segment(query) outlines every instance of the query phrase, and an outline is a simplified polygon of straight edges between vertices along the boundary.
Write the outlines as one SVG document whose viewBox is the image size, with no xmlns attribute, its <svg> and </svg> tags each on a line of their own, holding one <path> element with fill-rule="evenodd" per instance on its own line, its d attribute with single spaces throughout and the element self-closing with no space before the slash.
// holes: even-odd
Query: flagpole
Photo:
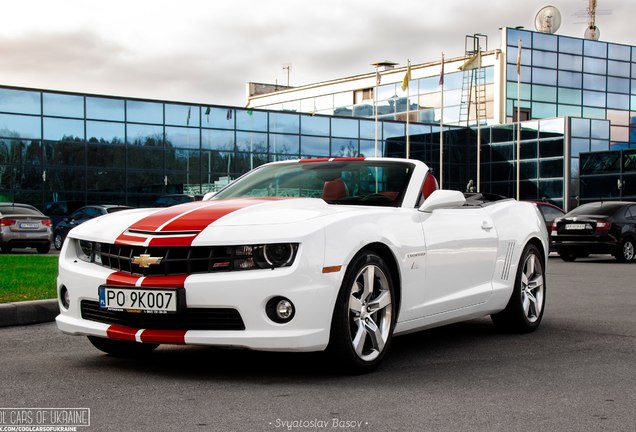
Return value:
<svg viewBox="0 0 636 432">
<path fill-rule="evenodd" d="M 439 160 L 439 164 L 440 168 L 439 173 L 439 185 L 440 189 L 443 189 L 443 152 L 444 140 L 443 127 L 444 105 L 444 54 L 442 51 L 442 59 L 441 66 L 440 79 L 439 83 L 441 87 L 441 98 L 440 121 L 440 143 L 439 154 L 440 152 Z"/>
<path fill-rule="evenodd" d="M 521 52 L 521 41 L 519 38 L 518 43 L 517 70 L 517 78 L 518 76 L 517 85 L 517 137 L 516 160 L 516 199 L 520 201 L 520 152 L 521 130 L 520 103 L 520 74 Z"/>
<path fill-rule="evenodd" d="M 407 59 L 407 71 L 405 77 L 406 89 L 407 93 L 406 104 L 407 104 L 406 111 L 406 158 L 409 159 L 410 157 L 410 126 L 409 128 L 410 122 L 410 92 L 409 88 L 410 74 L 410 61 L 411 60 Z"/>
<path fill-rule="evenodd" d="M 481 166 L 481 156 L 480 154 L 481 148 L 480 117 L 479 93 L 480 89 L 479 90 L 480 80 L 479 80 L 481 65 L 481 53 L 479 45 L 477 48 L 477 64 L 476 85 L 475 89 L 476 105 L 476 111 L 477 133 L 477 192 L 480 192 Z"/>
<path fill-rule="evenodd" d="M 378 158 L 378 112 L 377 99 L 378 95 L 380 78 L 378 65 L 376 63 L 375 67 L 376 75 L 376 83 L 374 97 L 374 111 L 375 133 L 374 156 Z"/>
</svg>

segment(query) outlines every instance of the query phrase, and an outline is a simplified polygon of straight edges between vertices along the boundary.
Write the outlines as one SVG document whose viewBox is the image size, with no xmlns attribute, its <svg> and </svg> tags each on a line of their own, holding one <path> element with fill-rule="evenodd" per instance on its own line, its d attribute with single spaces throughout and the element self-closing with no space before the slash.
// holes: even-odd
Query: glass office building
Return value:
<svg viewBox="0 0 636 432">
<path fill-rule="evenodd" d="M 477 68 L 472 55 L 447 60 L 444 64 L 443 95 L 440 83 L 441 61 L 413 66 L 407 90 L 400 88 L 406 68 L 381 71 L 381 83 L 373 73 L 249 97 L 250 108 L 127 98 L 0 86 L 0 199 L 34 204 L 43 209 L 49 202 L 74 201 L 148 206 L 158 195 L 169 193 L 205 193 L 219 188 L 254 167 L 270 161 L 308 157 L 374 155 L 376 151 L 374 109 L 378 109 L 378 155 L 406 157 L 406 136 L 411 140 L 411 157 L 423 160 L 438 174 L 441 112 L 443 96 L 444 171 L 443 187 L 515 196 L 518 157 L 520 199 L 549 200 L 567 209 L 596 197 L 630 197 L 632 159 L 623 159 L 636 144 L 636 47 L 512 29 L 503 29 L 501 49 L 485 52 Z M 589 153 L 610 162 L 622 158 L 621 178 L 611 177 L 616 172 L 589 172 Z M 603 185 L 622 180 L 619 191 L 603 190 Z M 520 73 L 517 77 L 517 45 L 522 44 Z M 522 123 L 517 122 L 518 106 Z"/>
</svg>

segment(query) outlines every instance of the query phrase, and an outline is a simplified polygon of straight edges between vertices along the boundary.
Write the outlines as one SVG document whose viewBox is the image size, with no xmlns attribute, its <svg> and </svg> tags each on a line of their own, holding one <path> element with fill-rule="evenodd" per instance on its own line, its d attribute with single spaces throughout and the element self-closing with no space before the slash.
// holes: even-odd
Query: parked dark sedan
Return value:
<svg viewBox="0 0 636 432">
<path fill-rule="evenodd" d="M 14 248 L 22 248 L 33 247 L 37 249 L 38 253 L 48 253 L 51 242 L 51 220 L 34 207 L 28 204 L 6 203 L 0 203 L 0 247 L 3 253 L 9 253 Z"/>
<path fill-rule="evenodd" d="M 133 208 L 131 207 L 116 205 L 90 205 L 79 208 L 68 217 L 63 219 L 54 229 L 53 236 L 53 241 L 54 247 L 58 250 L 60 250 L 69 231 L 76 226 L 96 217 L 115 212 Z"/>
<path fill-rule="evenodd" d="M 569 212 L 562 218 L 556 219 L 552 227 L 551 236 L 554 243 L 554 247 L 564 261 L 573 261 L 577 258 L 586 256 L 590 254 L 612 254 L 619 262 L 628 262 L 633 260 L 635 255 L 636 235 L 636 202 L 595 202 L 580 206 Z"/>
</svg>

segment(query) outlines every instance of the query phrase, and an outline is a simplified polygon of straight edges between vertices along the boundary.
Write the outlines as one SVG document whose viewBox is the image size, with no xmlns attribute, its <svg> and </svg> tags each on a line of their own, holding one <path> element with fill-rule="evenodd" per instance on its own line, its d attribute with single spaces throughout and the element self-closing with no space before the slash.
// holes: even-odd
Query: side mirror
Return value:
<svg viewBox="0 0 636 432">
<path fill-rule="evenodd" d="M 443 208 L 452 208 L 464 205 L 466 200 L 462 192 L 450 190 L 436 190 L 427 198 L 419 209 L 419 211 L 429 213 L 436 209 Z"/>
</svg>

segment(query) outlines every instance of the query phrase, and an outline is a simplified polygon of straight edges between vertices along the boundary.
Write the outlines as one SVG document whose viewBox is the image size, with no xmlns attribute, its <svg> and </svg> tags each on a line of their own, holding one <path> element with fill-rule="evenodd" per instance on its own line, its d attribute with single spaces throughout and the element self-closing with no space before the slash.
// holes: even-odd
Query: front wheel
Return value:
<svg viewBox="0 0 636 432">
<path fill-rule="evenodd" d="M 620 262 L 629 262 L 633 260 L 635 256 L 635 248 L 634 241 L 630 238 L 624 238 L 620 243 L 617 251 L 614 257 Z"/>
<path fill-rule="evenodd" d="M 129 341 L 122 341 L 92 336 L 88 336 L 89 341 L 99 350 L 115 357 L 130 358 L 141 357 L 149 354 L 158 347 L 158 344 L 140 343 Z"/>
<path fill-rule="evenodd" d="M 388 350 L 391 340 L 396 316 L 394 307 L 395 299 L 393 282 L 389 268 L 380 256 L 370 251 L 364 251 L 353 259 L 347 270 L 336 301 L 328 349 L 338 362 L 338 366 L 349 372 L 360 373 L 370 372 L 378 366 Z"/>
<path fill-rule="evenodd" d="M 496 327 L 504 331 L 515 333 L 527 333 L 536 330 L 541 322 L 545 307 L 546 289 L 546 280 L 542 256 L 536 246 L 529 244 L 523 251 L 518 268 L 512 295 L 505 309 L 499 313 L 491 315 L 492 320 Z"/>
</svg>

